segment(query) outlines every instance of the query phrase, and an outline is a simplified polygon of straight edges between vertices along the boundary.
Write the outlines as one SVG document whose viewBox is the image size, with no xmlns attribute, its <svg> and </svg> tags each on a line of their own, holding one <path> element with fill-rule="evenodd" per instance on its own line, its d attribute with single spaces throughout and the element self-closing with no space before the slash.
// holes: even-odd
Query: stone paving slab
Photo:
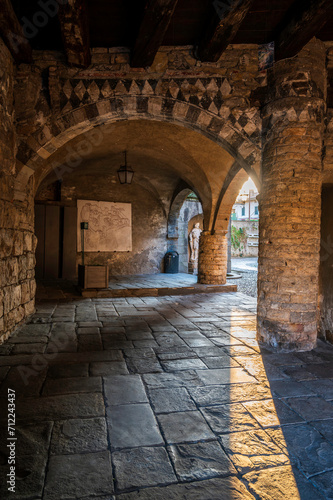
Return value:
<svg viewBox="0 0 333 500">
<path fill-rule="evenodd" d="M 184 371 L 173 373 L 147 374 L 143 375 L 143 379 L 146 385 L 153 388 L 162 387 L 169 387 L 192 386 L 197 386 L 202 384 L 197 374 L 194 370 L 187 370 L 189 371 Z"/>
<path fill-rule="evenodd" d="M 148 400 L 143 383 L 139 375 L 116 375 L 104 377 L 104 389 L 107 406 L 110 406 L 139 403 L 148 403 Z"/>
<path fill-rule="evenodd" d="M 156 357 L 143 359 L 137 358 L 131 358 L 127 360 L 127 366 L 130 373 L 142 373 L 140 374 L 149 373 L 158 373 L 163 371 L 161 365 Z"/>
<path fill-rule="evenodd" d="M 46 337 L 45 343 L 26 343 L 24 344 L 18 343 L 14 345 L 11 351 L 11 354 L 27 354 L 44 353 L 46 348 L 46 344 L 48 340 Z"/>
<path fill-rule="evenodd" d="M 98 393 L 90 393 L 88 394 L 76 394 L 56 396 L 40 398 L 30 398 L 22 399 L 17 408 L 16 416 L 18 421 L 43 421 L 62 420 L 68 418 L 104 416 L 105 410 L 104 403 L 102 395 Z"/>
<path fill-rule="evenodd" d="M 268 399 L 271 398 L 271 393 L 269 389 L 258 384 L 247 383 L 245 384 L 222 385 L 189 388 L 189 391 L 192 397 L 198 406 L 207 406 L 218 405 L 222 403 L 243 402 L 254 400 Z"/>
<path fill-rule="evenodd" d="M 78 364 L 57 365 L 49 367 L 48 372 L 48 377 L 50 378 L 85 377 L 89 377 L 89 363 L 76 363 Z"/>
<path fill-rule="evenodd" d="M 108 449 L 106 422 L 104 417 L 98 417 L 100 418 L 73 419 L 55 422 L 53 430 L 50 451 L 51 455 L 75 454 L 101 451 Z"/>
<path fill-rule="evenodd" d="M 332 445 L 333 445 L 333 419 L 329 420 L 315 421 L 310 421 L 310 425 L 320 432 L 321 435 Z"/>
<path fill-rule="evenodd" d="M 126 405 L 121 405 L 107 408 L 107 418 L 112 448 L 129 448 L 133 447 L 157 445 L 164 443 L 156 422 L 154 415 L 149 404 L 130 404 Z"/>
<path fill-rule="evenodd" d="M 17 456 L 21 457 L 37 455 L 44 455 L 46 460 L 51 437 L 53 424 L 51 422 L 43 423 L 34 423 L 29 425 L 23 424 L 16 424 L 16 433 L 17 441 L 19 441 L 19 446 L 17 450 Z M 3 457 L 7 455 L 8 450 L 7 449 L 8 440 L 7 439 L 8 435 L 6 426 L 2 426 L 0 429 L 0 452 Z"/>
<path fill-rule="evenodd" d="M 333 471 L 329 471 L 315 476 L 311 478 L 311 482 L 319 489 L 323 492 L 327 499 L 332 499 L 333 497 L 332 490 L 333 492 Z"/>
<path fill-rule="evenodd" d="M 243 483 L 237 478 L 232 477 L 230 478 L 223 478 L 200 481 L 184 484 L 173 485 L 165 487 L 149 488 L 116 496 L 120 500 L 181 500 L 220 500 L 224 499 L 241 500 L 255 500 L 255 497 L 248 491 Z"/>
<path fill-rule="evenodd" d="M 41 336 L 37 334 L 36 336 L 21 335 L 12 337 L 8 339 L 8 343 L 10 344 L 14 344 L 14 346 L 10 348 L 13 353 L 13 349 L 18 345 L 25 344 L 33 344 L 40 343 L 45 344 L 48 342 L 49 338 L 48 336 Z M 20 354 L 17 352 L 16 350 L 16 354 Z"/>
<path fill-rule="evenodd" d="M 8 393 L 8 388 L 16 387 L 14 388 L 21 393 L 23 398 L 29 397 L 38 396 L 41 391 L 48 371 L 42 367 L 42 369 L 38 370 L 23 366 L 15 366 L 10 368 L 5 379 L 3 381 L 0 386 L 0 397 L 6 397 Z"/>
<path fill-rule="evenodd" d="M 255 339 L 255 300 L 236 293 L 181 296 L 84 299 L 67 295 L 67 302 L 54 300 L 37 304 L 38 311 L 27 325 L 20 328 L 11 341 L 0 346 L 1 443 L 6 443 L 6 400 L 8 387 L 16 389 L 18 480 L 17 498 L 24 500 L 55 498 L 71 500 L 168 499 L 229 500 L 332 499 L 333 441 L 333 414 L 332 377 L 333 347 L 320 341 L 311 353 L 275 353 L 259 347 Z M 0 484 L 6 469 L 6 446 L 0 448 Z M 6 498 L 6 491 L 1 490 L 0 497 Z"/>
<path fill-rule="evenodd" d="M 117 481 L 117 486 L 120 491 L 137 487 L 142 487 L 153 486 L 157 484 L 170 483 L 176 483 L 177 479 L 165 448 L 163 447 L 141 447 L 127 450 L 117 451 L 112 454 L 112 459 L 114 464 Z"/>
<path fill-rule="evenodd" d="M 126 363 L 123 361 L 102 361 L 98 362 L 94 362 L 90 364 L 90 374 L 93 376 L 98 376 L 119 375 L 124 375 L 128 374 L 128 369 Z"/>
<path fill-rule="evenodd" d="M 315 474 L 324 472 L 329 469 L 333 469 L 333 447 L 321 434 L 308 424 L 284 426 L 283 429 L 277 429 L 275 432 L 268 429 L 267 432 L 278 446 L 291 456 L 299 469 L 303 472 L 305 476 L 310 477 Z"/>
<path fill-rule="evenodd" d="M 298 382 L 291 380 L 284 380 L 282 381 L 276 380 L 270 382 L 270 387 L 272 394 L 278 397 L 306 396 L 314 396 L 316 393 L 316 391 L 311 390 L 311 383 L 304 383 Z M 320 388 L 318 386 L 318 391 Z"/>
<path fill-rule="evenodd" d="M 191 481 L 208 479 L 214 477 L 229 476 L 237 473 L 232 463 L 217 441 L 210 441 L 208 442 L 196 443 L 172 445 L 168 447 L 170 456 L 175 468 L 177 475 L 181 481 Z"/>
<path fill-rule="evenodd" d="M 196 411 L 189 411 L 185 412 L 179 412 L 175 413 L 161 414 L 158 416 L 158 420 L 167 443 L 171 444 L 176 443 L 190 442 L 211 439 L 215 437 L 200 412 Z"/>
<path fill-rule="evenodd" d="M 249 489 L 257 496 L 266 500 L 284 500 L 288 499 L 313 500 L 322 500 L 325 498 L 315 486 L 304 478 L 304 477 L 299 471 L 288 466 L 283 466 L 255 472 L 252 472 L 245 475 L 244 478 L 249 484 Z"/>
<path fill-rule="evenodd" d="M 215 433 L 220 434 L 238 431 L 250 430 L 260 428 L 258 423 L 251 415 L 241 403 L 233 403 L 232 404 L 228 404 L 202 408 L 201 411 L 206 420 Z"/>
<path fill-rule="evenodd" d="M 183 386 L 178 388 L 164 389 L 150 389 L 149 394 L 152 407 L 156 414 L 163 413 L 170 413 L 179 411 L 196 410 L 196 406 L 194 402 L 191 398 L 187 390 Z"/>
<path fill-rule="evenodd" d="M 303 385 L 308 388 L 312 392 L 304 395 L 312 395 L 317 393 L 318 394 L 328 401 L 332 401 L 333 399 L 333 380 L 314 380 L 312 381 L 304 382 Z"/>
<path fill-rule="evenodd" d="M 231 357 L 220 355 L 221 356 L 209 357 L 205 357 L 205 356 L 201 358 L 202 360 L 208 368 L 212 369 L 227 368 L 233 368 L 240 367 L 240 365 L 233 359 Z"/>
<path fill-rule="evenodd" d="M 244 402 L 244 406 L 258 422 L 263 428 L 278 426 L 286 424 L 300 423 L 304 422 L 303 418 L 280 400 L 275 400 L 269 399 L 271 400 Z"/>
<path fill-rule="evenodd" d="M 241 368 L 225 368 L 223 369 L 212 369 L 205 371 L 207 372 L 199 371 L 197 372 L 199 377 L 205 385 L 210 385 L 225 384 L 248 383 L 252 383 L 256 382 L 256 379 Z"/>
<path fill-rule="evenodd" d="M 266 432 L 260 429 L 256 429 L 248 432 L 237 432 L 225 434 L 220 437 L 221 442 L 228 455 L 238 471 L 243 474 L 255 470 L 270 467 L 289 464 L 289 457 L 274 443 Z"/>
<path fill-rule="evenodd" d="M 62 498 L 84 498 L 88 495 L 99 495 L 113 492 L 113 484 L 110 454 L 108 451 L 97 453 L 63 455 L 51 456 L 48 466 L 45 488 L 43 499 L 48 500 L 58 500 Z"/>
<path fill-rule="evenodd" d="M 203 361 L 197 358 L 189 358 L 185 359 L 168 361 L 162 361 L 161 363 L 163 367 L 166 371 L 171 372 L 183 370 L 207 370 L 207 367 Z"/>
<path fill-rule="evenodd" d="M 64 394 L 70 394 L 102 392 L 102 382 L 101 377 L 79 377 L 69 378 L 63 379 L 57 379 L 47 378 L 43 387 L 42 394 L 44 396 L 50 396 Z"/>
<path fill-rule="evenodd" d="M 6 474 L 8 474 L 8 465 L 0 465 L 0 475 L 1 479 L 0 484 L 0 498 L 6 500 L 12 498 L 14 494 L 15 500 L 40 499 L 41 500 L 45 481 L 45 472 L 47 460 L 47 456 L 37 455 L 27 455 L 20 459 L 18 457 L 16 466 L 17 468 L 15 493 L 8 492 L 6 483 L 7 479 Z"/>
<path fill-rule="evenodd" d="M 299 397 L 289 398 L 285 399 L 286 403 L 294 410 L 306 420 L 317 420 L 328 419 L 332 417 L 333 407 L 333 403 L 329 401 L 325 401 L 323 398 L 315 396 L 311 396 L 307 397 Z"/>
</svg>

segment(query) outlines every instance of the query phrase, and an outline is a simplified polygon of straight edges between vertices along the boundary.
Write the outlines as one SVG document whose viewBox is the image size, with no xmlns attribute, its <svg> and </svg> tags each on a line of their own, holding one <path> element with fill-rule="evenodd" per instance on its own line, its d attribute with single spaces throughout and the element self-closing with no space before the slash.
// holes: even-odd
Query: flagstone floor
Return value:
<svg viewBox="0 0 333 500">
<path fill-rule="evenodd" d="M 69 294 L 65 298 L 39 301 L 35 316 L 0 347 L 1 434 L 0 439 L 0 499 L 168 500 L 295 500 L 333 499 L 333 346 L 321 342 L 312 353 L 276 354 L 259 348 L 255 340 L 256 320 L 256 300 L 240 293 L 204 294 L 187 296 L 104 299 L 85 299 Z M 16 428 L 13 436 L 8 435 L 7 422 L 8 389 L 15 392 Z M 9 460 L 15 447 L 15 494 L 8 491 Z"/>
</svg>

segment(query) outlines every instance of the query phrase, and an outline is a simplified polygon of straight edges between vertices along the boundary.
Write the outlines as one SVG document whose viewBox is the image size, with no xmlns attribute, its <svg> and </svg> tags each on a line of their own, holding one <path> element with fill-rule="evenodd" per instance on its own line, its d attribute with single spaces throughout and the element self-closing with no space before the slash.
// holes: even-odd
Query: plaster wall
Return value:
<svg viewBox="0 0 333 500">
<path fill-rule="evenodd" d="M 74 175 L 63 179 L 62 188 L 61 205 L 70 206 L 76 206 L 77 199 L 128 203 L 132 203 L 132 251 L 126 252 L 85 252 L 85 265 L 103 265 L 107 263 L 109 267 L 110 275 L 120 275 L 157 273 L 163 271 L 163 257 L 167 250 L 166 243 L 166 217 L 162 206 L 158 199 L 137 183 L 130 185 L 120 185 L 112 176 L 102 175 Z M 39 198 L 43 197 L 45 202 L 49 192 L 52 196 L 52 189 L 40 192 Z M 76 263 L 76 276 L 77 274 L 77 265 L 82 263 L 82 254 L 77 252 Z M 76 228 L 73 227 L 72 238 L 76 239 Z"/>
</svg>

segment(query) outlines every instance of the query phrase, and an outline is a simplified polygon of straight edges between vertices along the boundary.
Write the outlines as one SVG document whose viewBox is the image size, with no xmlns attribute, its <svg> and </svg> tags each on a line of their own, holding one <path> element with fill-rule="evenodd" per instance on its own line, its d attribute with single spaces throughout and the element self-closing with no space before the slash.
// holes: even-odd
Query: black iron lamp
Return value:
<svg viewBox="0 0 333 500">
<path fill-rule="evenodd" d="M 120 167 L 117 172 L 120 184 L 131 184 L 134 175 L 134 171 L 131 167 L 127 165 L 127 153 L 126 151 L 124 152 L 125 158 L 125 165 L 120 166 Z"/>
</svg>

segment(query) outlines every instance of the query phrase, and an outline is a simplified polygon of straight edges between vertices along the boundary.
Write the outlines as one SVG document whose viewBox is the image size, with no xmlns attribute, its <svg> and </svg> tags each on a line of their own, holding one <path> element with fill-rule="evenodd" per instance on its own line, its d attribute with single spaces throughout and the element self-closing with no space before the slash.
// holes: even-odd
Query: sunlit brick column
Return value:
<svg viewBox="0 0 333 500">
<path fill-rule="evenodd" d="M 227 264 L 227 231 L 223 230 L 216 230 L 214 234 L 209 231 L 203 231 L 200 236 L 199 253 L 198 278 L 198 282 L 202 284 L 226 284 Z"/>
<path fill-rule="evenodd" d="M 268 99 L 263 111 L 264 142 L 262 170 L 262 190 L 260 196 L 260 232 L 258 288 L 258 340 L 281 350 L 310 350 L 316 344 L 317 332 L 317 307 L 319 268 L 321 198 L 322 141 L 325 106 L 325 51 L 322 43 L 313 39 L 296 58 L 278 62 L 268 75 Z"/>
</svg>

